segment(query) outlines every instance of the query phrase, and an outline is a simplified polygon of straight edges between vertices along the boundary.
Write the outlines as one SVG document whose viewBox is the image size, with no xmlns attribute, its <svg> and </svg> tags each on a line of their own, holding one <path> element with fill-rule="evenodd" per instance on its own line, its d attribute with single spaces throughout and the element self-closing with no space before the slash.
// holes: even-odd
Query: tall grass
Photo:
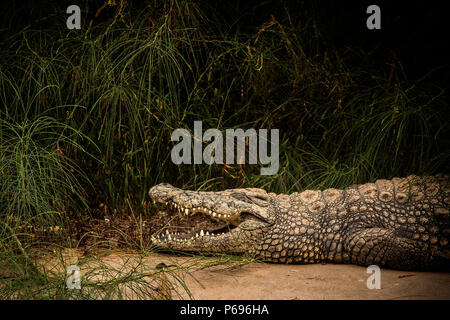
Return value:
<svg viewBox="0 0 450 320">
<path fill-rule="evenodd" d="M 119 212 L 124 215 L 147 211 L 146 193 L 152 185 L 165 181 L 180 187 L 209 190 L 237 187 L 262 187 L 274 192 L 288 193 L 309 188 L 344 187 L 354 183 L 415 173 L 420 174 L 447 170 L 449 161 L 448 92 L 430 83 L 427 77 L 412 82 L 406 78 L 400 63 L 386 60 L 387 70 L 370 63 L 358 48 L 340 50 L 329 47 L 313 17 L 304 7 L 294 18 L 288 9 L 271 16 L 255 28 L 246 27 L 238 15 L 231 22 L 219 16 L 214 7 L 202 2 L 173 0 L 153 2 L 134 10 L 128 1 L 105 2 L 103 8 L 87 2 L 83 6 L 83 31 L 65 29 L 65 15 L 52 14 L 18 30 L 0 30 L 2 57 L 0 64 L 0 172 L 3 182 L 0 187 L 0 247 L 2 268 L 20 270 L 25 280 L 29 272 L 41 274 L 29 254 L 29 248 L 34 246 L 32 234 L 22 230 L 26 225 L 60 226 L 63 231 L 70 227 L 70 212 L 83 219 L 88 219 L 90 208 L 102 202 L 111 214 Z M 176 128 L 193 129 L 194 120 L 201 120 L 204 128 L 280 129 L 280 169 L 274 176 L 259 176 L 259 165 L 175 165 L 170 161 L 171 133 Z M 62 232 L 55 243 L 64 246 L 72 244 L 69 234 Z"/>
</svg>

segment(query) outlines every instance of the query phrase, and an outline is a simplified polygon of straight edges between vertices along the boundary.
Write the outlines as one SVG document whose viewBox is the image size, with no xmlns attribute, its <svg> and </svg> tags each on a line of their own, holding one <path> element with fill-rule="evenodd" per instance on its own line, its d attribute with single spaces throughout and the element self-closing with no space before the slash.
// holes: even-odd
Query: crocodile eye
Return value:
<svg viewBox="0 0 450 320">
<path fill-rule="evenodd" d="M 235 192 L 231 194 L 235 199 L 249 203 L 254 204 L 261 206 L 268 206 L 268 202 L 269 198 L 268 196 L 260 195 L 250 195 L 244 192 Z"/>
<path fill-rule="evenodd" d="M 259 195 L 257 196 L 249 196 L 249 197 L 252 201 L 254 203 L 260 206 L 268 206 L 269 204 L 269 199 L 270 198 Z"/>
<path fill-rule="evenodd" d="M 233 197 L 238 200 L 246 202 L 250 202 L 247 200 L 249 200 L 248 196 L 245 193 L 241 192 L 234 192 L 230 195 Z"/>
<path fill-rule="evenodd" d="M 266 195 L 254 195 L 256 196 L 252 196 L 250 197 L 255 198 L 260 200 L 267 201 L 269 200 L 269 197 Z"/>
</svg>

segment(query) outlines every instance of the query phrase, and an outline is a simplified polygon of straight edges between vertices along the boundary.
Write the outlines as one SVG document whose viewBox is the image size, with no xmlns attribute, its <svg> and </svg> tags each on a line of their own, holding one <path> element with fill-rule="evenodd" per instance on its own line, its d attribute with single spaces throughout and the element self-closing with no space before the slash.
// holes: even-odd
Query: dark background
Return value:
<svg viewBox="0 0 450 320">
<path fill-rule="evenodd" d="M 222 1 L 211 1 L 208 5 L 216 9 L 227 22 L 233 21 L 233 27 L 244 31 L 253 31 L 273 15 L 279 20 L 287 10 L 293 20 L 303 11 L 314 12 L 324 36 L 330 45 L 340 48 L 359 46 L 370 53 L 369 59 L 377 60 L 381 63 L 388 57 L 394 57 L 402 62 L 409 80 L 414 80 L 422 77 L 433 69 L 438 68 L 430 77 L 441 86 L 448 86 L 450 80 L 448 71 L 449 41 L 446 32 L 448 25 L 445 2 L 441 1 L 353 1 L 320 0 L 316 1 L 306 0 L 283 1 L 271 0 L 226 0 Z M 77 4 L 82 8 L 89 7 L 88 16 L 92 17 L 104 1 L 64 1 L 46 0 L 36 1 L 30 0 L 18 1 L 6 0 L 1 3 L 0 24 L 1 28 L 8 28 L 13 32 L 17 32 L 33 21 L 51 14 L 63 16 L 68 5 Z M 366 8 L 373 3 L 381 8 L 381 30 L 367 30 L 366 25 Z M 129 0 L 128 5 L 137 9 L 142 9 L 153 1 L 145 1 Z M 115 14 L 113 9 L 106 8 L 99 19 L 107 19 Z M 45 25 L 46 19 L 41 23 Z"/>
</svg>

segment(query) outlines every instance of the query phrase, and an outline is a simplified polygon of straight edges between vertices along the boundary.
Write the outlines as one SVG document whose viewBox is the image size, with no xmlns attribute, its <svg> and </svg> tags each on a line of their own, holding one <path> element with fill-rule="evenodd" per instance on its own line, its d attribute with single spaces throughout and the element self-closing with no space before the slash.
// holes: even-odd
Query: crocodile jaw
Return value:
<svg viewBox="0 0 450 320">
<path fill-rule="evenodd" d="M 270 224 L 264 217 L 268 217 L 266 209 L 253 203 L 242 201 L 235 198 L 230 190 L 218 192 L 198 192 L 179 189 L 167 184 L 160 184 L 150 189 L 149 194 L 152 200 L 167 206 L 186 216 L 197 214 L 202 214 L 228 223 L 229 228 L 224 228 L 225 232 L 216 233 L 208 230 L 195 230 L 189 233 L 183 234 L 166 233 L 152 238 L 153 244 L 162 249 L 189 251 L 215 252 L 240 254 L 245 253 L 251 253 L 261 240 L 264 232 Z M 245 189 L 234 189 L 238 192 L 246 192 Z"/>
</svg>

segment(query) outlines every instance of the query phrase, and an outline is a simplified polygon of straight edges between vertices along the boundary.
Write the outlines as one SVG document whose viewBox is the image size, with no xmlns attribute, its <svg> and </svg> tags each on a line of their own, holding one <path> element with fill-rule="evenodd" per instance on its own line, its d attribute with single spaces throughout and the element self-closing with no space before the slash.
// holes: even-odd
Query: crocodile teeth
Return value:
<svg viewBox="0 0 450 320">
<path fill-rule="evenodd" d="M 202 229 L 200 232 L 200 236 L 204 236 L 204 233 Z"/>
<path fill-rule="evenodd" d="M 200 206 L 191 208 L 185 208 L 179 204 L 176 203 L 171 200 L 170 201 L 166 201 L 165 204 L 172 208 L 176 208 L 178 212 L 187 216 L 196 214 L 198 212 L 202 212 L 213 217 L 229 220 L 239 215 L 238 213 L 230 214 L 224 214 L 226 213 L 221 214 L 214 211 L 205 207 Z"/>
</svg>

